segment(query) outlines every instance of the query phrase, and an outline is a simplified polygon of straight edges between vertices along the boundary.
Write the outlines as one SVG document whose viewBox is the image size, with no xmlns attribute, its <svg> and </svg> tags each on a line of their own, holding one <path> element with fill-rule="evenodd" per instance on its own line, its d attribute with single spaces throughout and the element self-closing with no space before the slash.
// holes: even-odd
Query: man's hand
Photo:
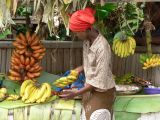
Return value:
<svg viewBox="0 0 160 120">
<path fill-rule="evenodd" d="M 77 92 L 79 90 L 73 90 L 69 89 L 67 90 L 63 90 L 62 94 L 60 95 L 58 95 L 64 99 L 72 99 L 76 96 L 78 95 Z"/>
<path fill-rule="evenodd" d="M 87 92 L 87 91 L 91 91 L 95 88 L 93 86 L 89 84 L 85 84 L 85 87 L 79 90 L 70 90 L 72 89 L 67 90 L 63 90 L 62 94 L 60 95 L 59 96 L 65 99 L 71 99 L 75 97 L 76 96 L 81 95 Z"/>
<path fill-rule="evenodd" d="M 76 68 L 73 70 L 77 71 L 78 75 L 79 74 L 83 71 L 83 66 L 80 66 Z"/>
</svg>

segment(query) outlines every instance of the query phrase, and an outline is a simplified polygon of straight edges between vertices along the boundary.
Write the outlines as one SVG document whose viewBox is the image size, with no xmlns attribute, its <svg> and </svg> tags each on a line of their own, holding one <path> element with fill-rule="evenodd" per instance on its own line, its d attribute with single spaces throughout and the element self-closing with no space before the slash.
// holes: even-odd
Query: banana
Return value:
<svg viewBox="0 0 160 120">
<path fill-rule="evenodd" d="M 113 39 L 112 50 L 115 51 L 115 44 L 118 40 L 119 39 L 115 39 L 114 41 Z"/>
<path fill-rule="evenodd" d="M 7 93 L 7 89 L 5 88 L 1 88 L 0 91 L 0 93 L 6 94 Z"/>
<path fill-rule="evenodd" d="M 70 75 L 66 77 L 68 78 L 66 79 L 76 80 L 78 78 L 72 75 Z"/>
<path fill-rule="evenodd" d="M 70 73 L 70 75 L 72 75 L 76 77 L 78 76 L 78 74 L 76 70 L 71 70 Z"/>
<path fill-rule="evenodd" d="M 43 93 L 44 95 L 47 88 L 46 85 L 42 84 L 41 88 L 40 88 L 36 97 L 36 101 L 37 100 L 43 96 Z"/>
<path fill-rule="evenodd" d="M 35 83 L 31 80 L 27 80 L 23 82 L 20 89 L 20 96 L 22 97 L 24 94 L 25 90 L 28 85 L 32 83 L 32 84 Z"/>
<path fill-rule="evenodd" d="M 122 47 L 121 50 L 122 48 L 121 53 L 121 58 L 125 57 L 126 51 L 126 41 L 122 43 Z"/>
<path fill-rule="evenodd" d="M 47 90 L 45 94 L 41 97 L 40 102 L 45 102 L 47 99 L 48 98 L 51 96 L 51 87 L 48 83 L 44 83 L 45 87 L 46 85 Z"/>
<path fill-rule="evenodd" d="M 37 87 L 33 92 L 33 93 L 29 98 L 27 101 L 30 103 L 32 103 L 36 102 L 36 96 L 39 89 Z"/>
<path fill-rule="evenodd" d="M 34 103 L 32 102 L 35 97 L 35 96 L 37 93 L 38 89 L 36 88 L 35 88 L 30 95 L 26 101 L 25 99 L 25 103 Z M 31 102 L 31 100 L 32 100 L 32 101 Z"/>
<path fill-rule="evenodd" d="M 5 99 L 9 101 L 11 100 L 12 101 L 18 100 L 20 97 L 19 95 L 11 94 Z"/>
<path fill-rule="evenodd" d="M 127 40 L 124 45 L 124 52 L 125 50 L 123 58 L 124 57 L 130 56 L 128 55 L 130 54 L 128 50 L 129 50 L 129 45 L 128 40 Z"/>
<path fill-rule="evenodd" d="M 31 92 L 32 92 L 32 88 L 35 87 L 33 83 L 30 84 L 26 87 L 25 92 L 23 97 L 25 98 L 23 99 L 28 99 Z"/>
<path fill-rule="evenodd" d="M 0 99 L 1 99 L 5 98 L 5 94 L 1 93 L 0 94 Z"/>
<path fill-rule="evenodd" d="M 116 50 L 118 51 L 116 53 L 118 54 L 116 55 L 120 57 L 121 55 L 122 43 L 123 42 L 118 41 L 117 45 L 118 44 L 119 44 Z"/>
<path fill-rule="evenodd" d="M 114 51 L 117 56 L 118 53 L 118 49 L 120 45 L 121 41 L 119 39 L 116 43 L 115 47 L 115 51 Z"/>
</svg>

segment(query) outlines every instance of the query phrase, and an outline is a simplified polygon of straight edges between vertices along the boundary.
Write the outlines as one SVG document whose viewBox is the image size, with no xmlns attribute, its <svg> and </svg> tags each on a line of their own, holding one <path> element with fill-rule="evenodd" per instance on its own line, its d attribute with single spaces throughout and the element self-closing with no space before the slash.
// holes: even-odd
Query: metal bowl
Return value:
<svg viewBox="0 0 160 120">
<path fill-rule="evenodd" d="M 130 84 L 132 85 L 116 85 L 116 93 L 119 95 L 132 95 L 138 93 L 142 90 L 142 87 L 138 85 L 134 84 Z"/>
</svg>

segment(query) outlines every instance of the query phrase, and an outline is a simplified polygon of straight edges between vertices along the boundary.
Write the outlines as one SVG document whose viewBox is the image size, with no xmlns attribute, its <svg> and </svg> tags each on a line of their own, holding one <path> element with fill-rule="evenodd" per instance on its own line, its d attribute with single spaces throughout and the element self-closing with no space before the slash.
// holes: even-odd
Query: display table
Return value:
<svg viewBox="0 0 160 120">
<path fill-rule="evenodd" d="M 17 101 L 10 103 L 4 102 L 0 102 L 0 111 L 1 115 L 0 116 L 0 120 L 71 120 L 80 120 L 80 116 L 82 107 L 81 105 L 81 101 L 77 100 L 75 101 L 73 109 L 56 109 L 55 106 L 56 105 L 58 100 L 54 100 L 47 103 L 35 105 L 36 104 L 28 105 L 24 105 L 24 104 Z M 160 118 L 160 95 L 131 95 L 127 96 L 117 96 L 114 104 L 114 108 L 115 120 L 159 120 Z M 40 82 L 47 82 L 51 84 L 52 84 L 55 79 L 59 78 L 59 76 L 58 76 L 44 72 L 43 72 L 40 78 L 38 78 L 39 83 Z M 3 85 L 7 87 L 9 93 L 18 93 L 19 89 L 20 89 L 20 85 L 12 82 L 6 79 Z"/>
</svg>

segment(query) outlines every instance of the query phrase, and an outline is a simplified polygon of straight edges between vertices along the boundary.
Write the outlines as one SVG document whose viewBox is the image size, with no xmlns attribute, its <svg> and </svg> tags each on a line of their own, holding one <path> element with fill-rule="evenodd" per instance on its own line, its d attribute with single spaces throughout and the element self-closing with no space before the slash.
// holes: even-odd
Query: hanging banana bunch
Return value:
<svg viewBox="0 0 160 120">
<path fill-rule="evenodd" d="M 29 79 L 32 79 L 40 76 L 40 71 L 41 73 L 42 68 L 40 65 L 39 61 L 44 57 L 46 49 L 41 42 L 38 36 L 34 33 L 35 34 L 30 34 L 28 31 L 25 36 L 21 33 L 17 36 L 16 41 L 13 42 L 13 45 L 15 48 L 12 55 L 11 60 L 11 67 L 9 71 L 10 77 L 9 75 L 10 80 L 21 81 Z"/>
<path fill-rule="evenodd" d="M 127 57 L 134 54 L 136 46 L 136 42 L 134 38 L 130 36 L 125 35 L 123 32 L 120 32 L 115 35 L 112 47 L 113 52 L 118 56 L 122 58 Z"/>
</svg>

